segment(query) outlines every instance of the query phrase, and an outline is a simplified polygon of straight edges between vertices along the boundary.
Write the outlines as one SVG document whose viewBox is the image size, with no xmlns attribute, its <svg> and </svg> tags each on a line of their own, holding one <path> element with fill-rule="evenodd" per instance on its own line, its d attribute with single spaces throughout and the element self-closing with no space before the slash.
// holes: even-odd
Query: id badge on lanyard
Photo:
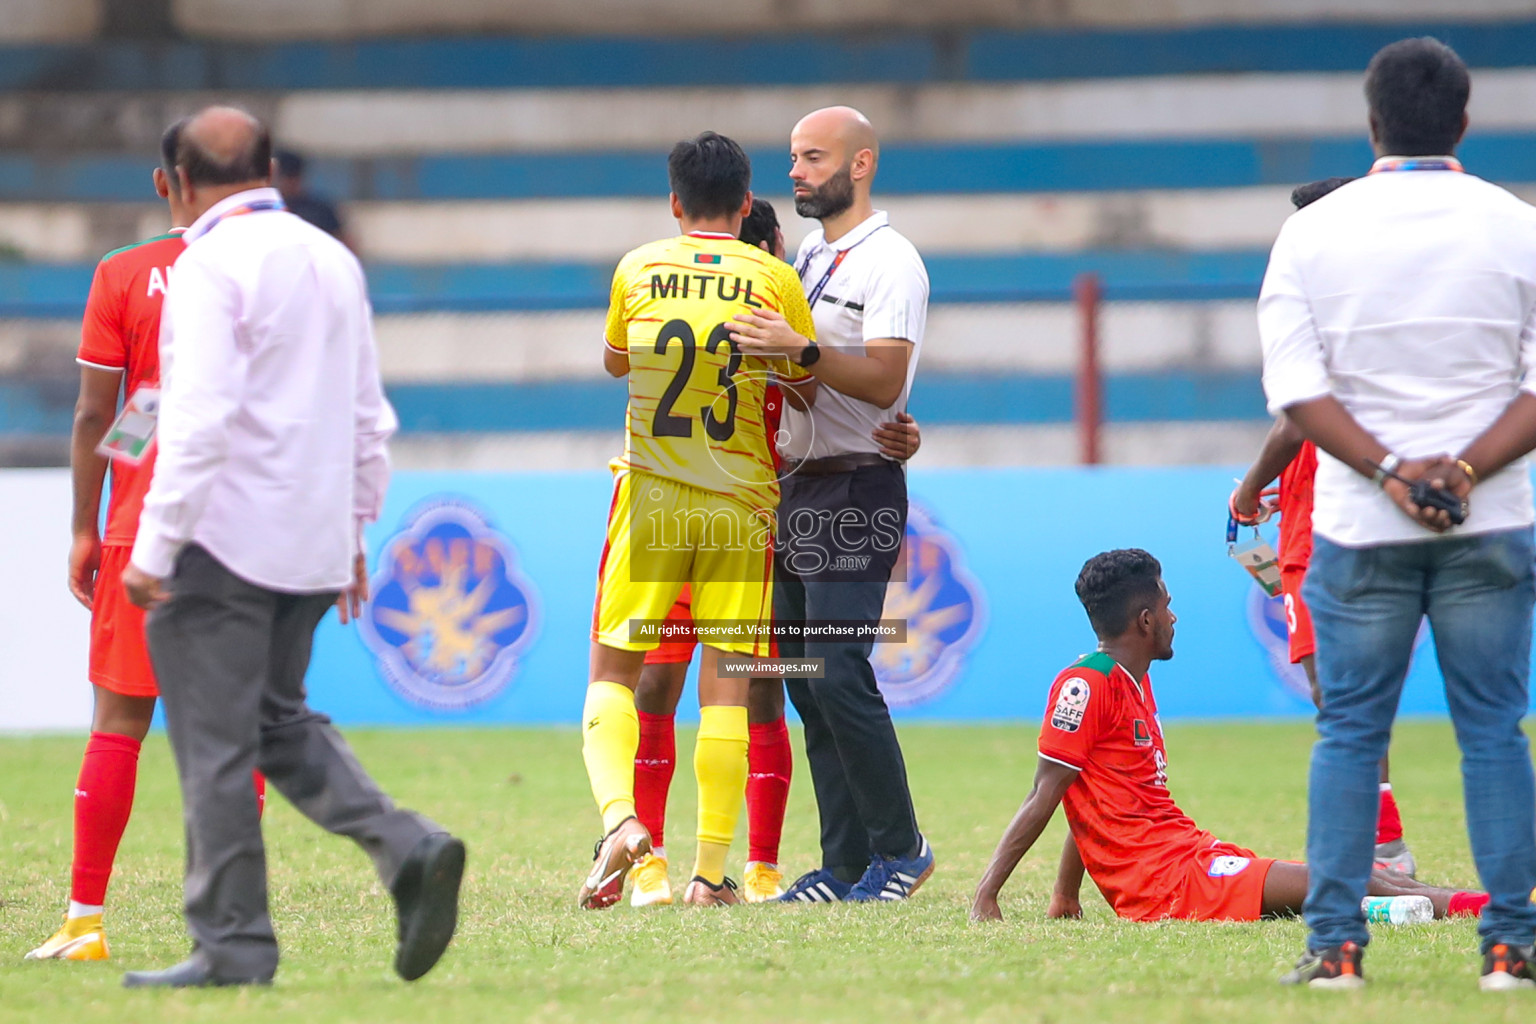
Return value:
<svg viewBox="0 0 1536 1024">
<path fill-rule="evenodd" d="M 1273 548 L 1260 534 L 1255 526 L 1251 540 L 1238 543 L 1238 523 L 1229 516 L 1227 528 L 1228 554 L 1250 574 L 1267 596 L 1275 598 L 1281 591 L 1281 575 L 1278 563 L 1278 556 Z"/>
<path fill-rule="evenodd" d="M 136 466 L 145 459 L 156 434 L 160 401 L 160 388 L 140 385 L 130 394 L 119 414 L 96 449 L 97 453 L 128 466 Z"/>
</svg>

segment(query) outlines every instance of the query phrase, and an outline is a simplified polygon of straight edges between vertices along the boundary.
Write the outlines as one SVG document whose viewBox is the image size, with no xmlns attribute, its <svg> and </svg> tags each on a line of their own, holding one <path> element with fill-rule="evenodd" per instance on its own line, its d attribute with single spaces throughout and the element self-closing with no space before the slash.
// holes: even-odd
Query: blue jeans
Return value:
<svg viewBox="0 0 1536 1024">
<path fill-rule="evenodd" d="M 1491 898 L 1478 927 L 1484 952 L 1497 941 L 1528 946 L 1536 935 L 1536 911 L 1530 896 L 1536 881 L 1536 788 L 1527 740 L 1519 724 L 1527 711 L 1533 605 L 1536 601 L 1531 528 L 1443 540 L 1348 549 L 1317 536 L 1302 593 L 1312 613 L 1317 642 L 1316 667 L 1323 699 L 1309 777 L 1309 889 L 1304 908 L 1312 951 L 1353 941 L 1364 945 L 1370 937 L 1360 907 L 1371 871 L 1378 802 L 1378 764 L 1385 753 L 1421 617 L 1428 616 L 1461 756 L 1467 824 L 1475 866 Z"/>
</svg>

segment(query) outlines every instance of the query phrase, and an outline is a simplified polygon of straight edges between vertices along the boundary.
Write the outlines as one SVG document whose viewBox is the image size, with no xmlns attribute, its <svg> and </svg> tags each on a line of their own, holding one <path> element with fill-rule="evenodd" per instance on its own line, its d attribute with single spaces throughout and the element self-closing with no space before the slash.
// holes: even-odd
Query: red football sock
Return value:
<svg viewBox="0 0 1536 1024">
<path fill-rule="evenodd" d="M 1447 917 L 1478 917 L 1491 898 L 1489 894 L 1463 891 L 1456 891 L 1449 899 L 1447 913 Z"/>
<path fill-rule="evenodd" d="M 258 804 L 258 817 L 263 816 L 266 802 L 266 788 L 267 788 L 265 776 L 258 770 L 253 770 L 252 776 Z"/>
<path fill-rule="evenodd" d="M 781 717 L 777 722 L 763 724 L 750 724 L 748 755 L 749 770 L 746 793 L 749 827 L 749 860 L 777 864 L 779 860 L 779 849 L 793 767 L 793 758 L 786 721 Z"/>
<path fill-rule="evenodd" d="M 1389 783 L 1381 783 L 1376 841 L 1378 845 L 1399 840 L 1403 838 L 1403 828 L 1398 808 Z"/>
<path fill-rule="evenodd" d="M 117 850 L 131 813 L 141 743 L 129 737 L 105 733 L 92 733 L 87 743 L 75 792 L 71 901 L 96 907 L 103 905 Z"/>
<path fill-rule="evenodd" d="M 654 847 L 663 847 L 667 800 L 675 768 L 676 757 L 674 716 L 649 714 L 638 710 L 639 740 L 635 761 L 634 793 L 636 816 L 650 833 Z"/>
</svg>

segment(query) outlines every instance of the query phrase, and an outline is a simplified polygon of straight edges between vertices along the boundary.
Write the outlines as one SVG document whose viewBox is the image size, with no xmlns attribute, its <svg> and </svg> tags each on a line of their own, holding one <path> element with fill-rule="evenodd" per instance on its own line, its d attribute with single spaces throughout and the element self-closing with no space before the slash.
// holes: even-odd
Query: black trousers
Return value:
<svg viewBox="0 0 1536 1024">
<path fill-rule="evenodd" d="M 258 768 L 296 808 L 324 829 L 354 839 L 372 858 L 381 880 L 388 885 L 415 844 L 442 828 L 413 812 L 397 808 L 367 774 L 328 719 L 307 707 L 304 683 L 315 627 L 334 602 L 335 594 L 285 594 L 261 588 L 234 575 L 203 548 L 193 545 L 180 553 L 169 585 L 173 596 L 147 616 L 146 631 L 181 784 L 187 845 L 184 910 L 196 957 L 222 977 L 270 977 L 278 962 L 278 949 L 268 911 L 266 861 L 251 770 Z"/>
<path fill-rule="evenodd" d="M 873 644 L 865 641 L 798 641 L 780 642 L 780 657 L 824 659 L 823 679 L 787 678 L 787 691 L 804 725 L 805 745 L 819 812 L 823 868 L 846 874 L 861 872 L 873 856 L 904 857 L 918 844 L 918 830 L 902 753 L 891 718 L 869 660 Z M 871 623 L 881 618 L 886 588 L 904 536 L 907 504 L 904 468 L 890 462 L 826 476 L 788 477 L 782 484 L 773 608 L 776 621 L 854 620 Z"/>
</svg>

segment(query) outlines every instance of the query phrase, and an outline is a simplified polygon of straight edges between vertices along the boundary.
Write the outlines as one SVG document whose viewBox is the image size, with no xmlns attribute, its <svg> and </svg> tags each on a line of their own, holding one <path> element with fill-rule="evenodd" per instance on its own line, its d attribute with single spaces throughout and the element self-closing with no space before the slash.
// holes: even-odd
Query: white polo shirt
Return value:
<svg viewBox="0 0 1536 1024">
<path fill-rule="evenodd" d="M 1536 392 L 1536 318 L 1536 210 L 1495 185 L 1453 169 L 1378 171 L 1344 186 L 1291 216 L 1275 243 L 1259 300 L 1258 317 L 1264 356 L 1264 383 L 1271 413 L 1330 393 L 1373 435 L 1403 459 L 1458 452 L 1493 423 L 1522 389 Z M 1409 519 L 1368 479 L 1320 450 L 1312 525 L 1317 535 L 1346 546 L 1423 541 L 1439 536 Z M 1468 520 L 1446 537 L 1528 527 L 1533 523 L 1532 489 L 1523 458 L 1483 481 L 1472 491 Z"/>
<path fill-rule="evenodd" d="M 803 241 L 795 264 L 809 299 L 825 281 L 811 307 L 819 345 L 861 352 L 866 341 L 891 338 L 912 342 L 905 381 L 895 404 L 884 409 L 821 385 L 810 413 L 785 405 L 782 424 L 788 440 L 780 449 L 786 457 L 796 460 L 854 453 L 879 453 L 871 432 L 905 408 L 919 358 L 925 328 L 929 288 L 927 271 L 915 247 L 890 225 L 885 211 L 878 211 L 833 243 L 827 243 L 820 228 Z"/>
</svg>

